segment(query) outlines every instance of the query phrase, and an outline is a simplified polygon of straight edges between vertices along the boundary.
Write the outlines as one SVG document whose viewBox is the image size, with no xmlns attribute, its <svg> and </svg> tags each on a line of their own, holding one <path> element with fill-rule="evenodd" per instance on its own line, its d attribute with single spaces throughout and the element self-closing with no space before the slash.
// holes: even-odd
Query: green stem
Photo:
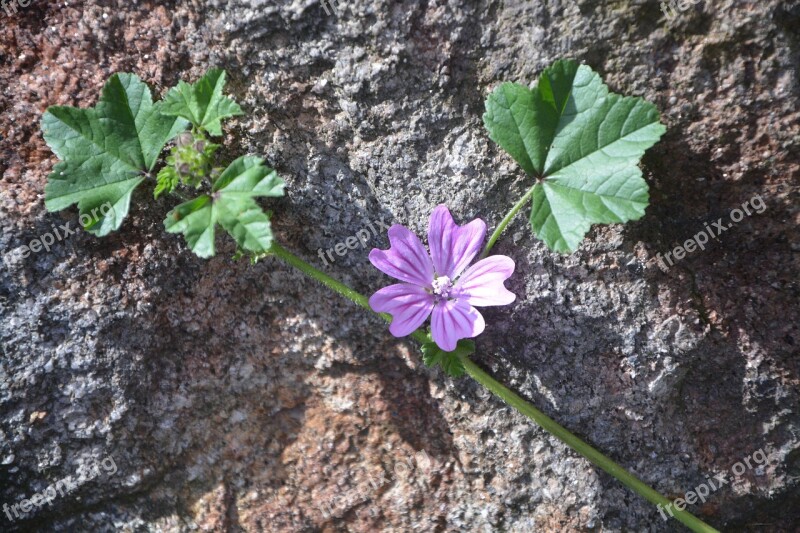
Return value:
<svg viewBox="0 0 800 533">
<path fill-rule="evenodd" d="M 533 186 L 512 208 L 497 227 L 490 237 L 479 258 L 480 259 L 487 257 L 490 251 L 506 227 L 531 197 L 535 188 Z"/>
<path fill-rule="evenodd" d="M 669 513 L 693 531 L 705 533 L 720 532 L 686 511 L 682 511 L 675 508 L 672 502 L 631 474 L 621 466 L 585 442 L 493 378 L 464 355 L 457 354 L 468 374 L 474 379 L 519 412 L 532 420 L 594 464 L 618 480 L 623 484 L 653 504 L 665 507 L 664 513 Z"/>
<path fill-rule="evenodd" d="M 474 379 L 519 412 L 535 422 L 597 466 L 618 480 L 626 486 L 653 504 L 664 506 L 666 511 L 693 531 L 700 533 L 720 533 L 688 512 L 676 509 L 672 502 L 628 472 L 621 466 L 570 432 L 512 391 L 501 384 L 480 368 L 466 356 L 456 352 L 468 374 Z M 363 308 L 371 311 L 368 298 L 317 269 L 280 246 L 277 242 L 273 242 L 270 252 L 292 266 Z M 409 335 L 421 343 L 428 342 L 429 336 L 420 329 Z M 531 193 L 530 190 L 503 222 L 507 224 Z M 390 323 L 391 316 L 384 313 L 377 313 Z"/>
<path fill-rule="evenodd" d="M 368 298 L 338 281 L 319 270 L 309 264 L 285 249 L 276 242 L 273 241 L 270 251 L 275 255 L 297 269 L 360 306 L 368 310 L 371 310 L 368 302 Z"/>
<path fill-rule="evenodd" d="M 270 252 L 310 277 L 318 281 L 327 287 L 367 310 L 372 311 L 367 297 L 361 294 L 317 269 L 285 249 L 273 240 Z M 413 332 L 410 336 L 423 343 L 428 341 L 427 334 L 420 330 Z M 388 322 L 391 322 L 391 315 L 384 313 L 376 313 Z"/>
</svg>

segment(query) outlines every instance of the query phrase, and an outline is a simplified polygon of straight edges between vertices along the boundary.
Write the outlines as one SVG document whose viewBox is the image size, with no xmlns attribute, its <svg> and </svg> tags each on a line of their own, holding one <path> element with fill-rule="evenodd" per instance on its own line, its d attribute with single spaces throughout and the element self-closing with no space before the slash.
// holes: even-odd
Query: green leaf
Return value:
<svg viewBox="0 0 800 533">
<path fill-rule="evenodd" d="M 179 81 L 178 85 L 170 90 L 165 97 L 165 105 L 161 113 L 173 116 L 178 116 L 188 119 L 195 127 L 204 129 L 212 135 L 218 136 L 222 135 L 221 124 L 221 119 L 243 114 L 239 105 L 222 93 L 225 83 L 226 73 L 220 69 L 211 69 L 194 84 L 189 84 L 183 81 Z"/>
<path fill-rule="evenodd" d="M 637 165 L 645 150 L 657 142 L 666 129 L 659 121 L 659 113 L 654 105 L 640 98 L 626 97 L 610 92 L 599 76 L 588 67 L 569 60 L 561 60 L 544 70 L 536 87 L 532 89 L 513 83 L 503 83 L 487 97 L 484 122 L 491 138 L 506 150 L 528 174 L 538 178 L 532 190 L 533 205 L 530 220 L 534 234 L 545 242 L 549 248 L 561 252 L 574 251 L 594 223 L 618 223 L 641 218 L 649 201 L 648 188 Z"/>
<path fill-rule="evenodd" d="M 161 194 L 166 193 L 171 193 L 178 185 L 180 176 L 172 166 L 166 166 L 160 170 L 157 176 L 157 184 L 154 190 L 154 198 L 158 199 Z"/>
<path fill-rule="evenodd" d="M 456 349 L 450 352 L 443 351 L 435 342 L 431 341 L 425 343 L 421 346 L 424 364 L 429 367 L 439 365 L 449 375 L 457 378 L 463 376 L 465 372 L 464 367 L 458 355 L 467 356 L 475 352 L 475 345 L 474 341 L 468 340 L 460 340 L 457 344 Z"/>
<path fill-rule="evenodd" d="M 206 258 L 215 255 L 215 227 L 218 223 L 232 236 L 240 248 L 255 253 L 267 252 L 272 245 L 272 235 L 269 217 L 255 201 L 254 197 L 277 197 L 283 195 L 284 183 L 273 169 L 263 166 L 260 158 L 243 156 L 231 163 L 222 173 L 214 184 L 211 195 L 203 195 L 191 201 L 180 204 L 168 213 L 164 223 L 167 231 L 173 233 L 183 233 L 189 246 L 197 256 Z"/>
<path fill-rule="evenodd" d="M 163 147 L 168 141 L 187 127 L 188 123 L 183 119 L 163 116 L 160 112 L 161 102 L 153 103 L 148 86 L 134 74 L 114 74 L 104 86 L 100 100 L 94 108 L 83 109 L 58 106 L 49 107 L 42 119 L 43 136 L 48 145 L 61 160 L 49 176 L 45 191 L 45 206 L 50 211 L 59 211 L 77 202 L 81 215 L 90 216 L 91 211 L 106 203 L 113 207 L 105 215 L 90 223 L 86 230 L 99 236 L 103 236 L 119 228 L 129 209 L 132 192 L 144 179 L 144 174 L 152 170 Z"/>
</svg>

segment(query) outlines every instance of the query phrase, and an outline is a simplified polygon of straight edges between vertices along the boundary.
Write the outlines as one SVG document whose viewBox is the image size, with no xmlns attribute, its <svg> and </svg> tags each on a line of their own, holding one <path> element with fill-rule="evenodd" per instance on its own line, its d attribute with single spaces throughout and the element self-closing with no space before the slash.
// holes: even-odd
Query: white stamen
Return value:
<svg viewBox="0 0 800 533">
<path fill-rule="evenodd" d="M 438 295 L 444 298 L 448 298 L 453 287 L 453 284 L 448 276 L 442 276 L 433 280 L 432 285 L 434 294 Z"/>
</svg>

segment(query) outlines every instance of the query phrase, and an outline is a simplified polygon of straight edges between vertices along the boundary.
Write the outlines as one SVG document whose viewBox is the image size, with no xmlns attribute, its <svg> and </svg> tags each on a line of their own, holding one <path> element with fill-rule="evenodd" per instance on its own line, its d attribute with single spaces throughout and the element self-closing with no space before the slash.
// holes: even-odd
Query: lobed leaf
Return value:
<svg viewBox="0 0 800 533">
<path fill-rule="evenodd" d="M 167 93 L 162 113 L 172 116 L 180 116 L 190 121 L 195 127 L 203 129 L 216 137 L 222 135 L 221 124 L 221 119 L 244 114 L 238 104 L 223 94 L 226 75 L 222 69 L 211 69 L 201 78 L 192 85 L 182 81 Z"/>
<path fill-rule="evenodd" d="M 599 76 L 588 67 L 569 60 L 561 60 L 544 70 L 537 86 L 532 89 L 513 83 L 503 83 L 487 97 L 484 123 L 491 138 L 507 151 L 528 174 L 538 178 L 532 192 L 531 226 L 535 235 L 543 240 L 550 249 L 562 252 L 575 251 L 592 224 L 624 222 L 641 218 L 649 201 L 648 188 L 637 165 L 645 150 L 657 142 L 666 129 L 659 121 L 659 113 L 654 105 L 640 98 L 626 97 L 610 92 Z"/>
<path fill-rule="evenodd" d="M 145 179 L 144 174 L 152 170 L 164 145 L 187 127 L 188 122 L 180 118 L 163 116 L 160 112 L 161 102 L 153 103 L 149 87 L 136 74 L 114 74 L 104 86 L 100 100 L 94 108 L 83 109 L 60 106 L 49 107 L 42 119 L 43 136 L 48 145 L 61 160 L 49 176 L 45 191 L 45 206 L 50 211 L 59 211 L 77 202 L 81 215 L 88 215 L 106 202 L 113 207 L 103 216 L 93 218 L 86 230 L 99 236 L 103 236 L 119 228 L 128 211 L 133 190 Z"/>
</svg>

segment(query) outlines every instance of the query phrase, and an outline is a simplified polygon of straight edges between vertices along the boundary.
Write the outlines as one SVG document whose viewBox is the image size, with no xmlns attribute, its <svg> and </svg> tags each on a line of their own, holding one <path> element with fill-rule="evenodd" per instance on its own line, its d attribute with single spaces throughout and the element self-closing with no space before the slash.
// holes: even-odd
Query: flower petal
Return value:
<svg viewBox="0 0 800 533">
<path fill-rule="evenodd" d="M 478 253 L 486 235 L 486 224 L 479 218 L 463 226 L 458 226 L 454 221 L 446 205 L 440 204 L 432 212 L 429 226 L 428 241 L 434 266 L 438 275 L 453 279 L 460 274 Z"/>
<path fill-rule="evenodd" d="M 514 273 L 515 263 L 511 258 L 501 255 L 496 255 L 484 259 L 471 266 L 461 277 L 454 288 L 454 292 L 458 299 L 475 306 L 488 306 L 507 305 L 514 301 L 516 296 L 504 287 L 504 281 Z"/>
<path fill-rule="evenodd" d="M 428 254 L 419 238 L 409 230 L 401 225 L 393 225 L 388 232 L 390 250 L 382 250 L 375 248 L 369 253 L 369 260 L 376 268 L 388 275 L 400 280 L 431 289 L 434 273 L 433 266 Z"/>
<path fill-rule="evenodd" d="M 434 306 L 433 296 L 421 287 L 411 284 L 401 283 L 385 287 L 373 294 L 369 301 L 370 307 L 377 312 L 385 312 L 394 316 L 389 328 L 391 333 L 398 338 L 408 335 L 421 326 L 430 314 Z"/>
<path fill-rule="evenodd" d="M 431 321 L 431 331 L 433 340 L 442 350 L 453 351 L 456 347 L 458 340 L 465 338 L 472 338 L 482 333 L 485 328 L 485 322 L 482 316 L 474 307 L 463 301 L 450 300 L 437 303 L 433 309 Z"/>
</svg>

